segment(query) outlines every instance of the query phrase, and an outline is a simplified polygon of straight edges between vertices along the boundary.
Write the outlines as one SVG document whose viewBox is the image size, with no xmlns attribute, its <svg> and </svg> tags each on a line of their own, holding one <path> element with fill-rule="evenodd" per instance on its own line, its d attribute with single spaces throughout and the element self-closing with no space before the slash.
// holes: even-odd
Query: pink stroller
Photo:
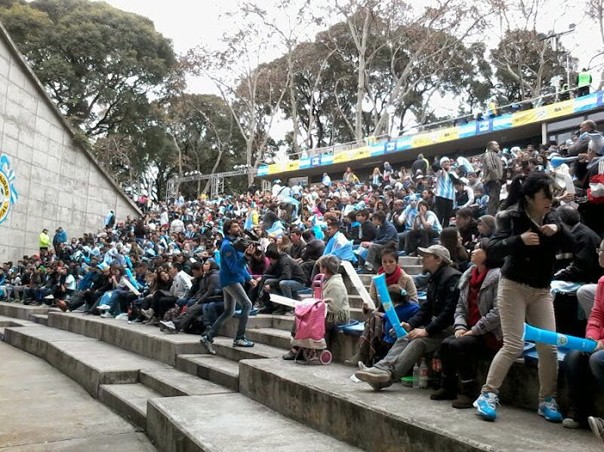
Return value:
<svg viewBox="0 0 604 452">
<path fill-rule="evenodd" d="M 308 364 L 316 364 L 320 363 L 326 365 L 332 361 L 332 354 L 327 348 L 325 340 L 325 319 L 327 311 L 326 305 L 322 300 L 322 292 L 321 287 L 323 275 L 317 275 L 313 281 L 313 289 L 314 297 L 306 299 L 297 303 L 295 307 L 296 325 L 296 333 L 294 339 L 292 339 L 292 346 L 297 347 L 305 361 L 300 361 L 296 360 L 296 362 L 304 362 Z"/>
</svg>

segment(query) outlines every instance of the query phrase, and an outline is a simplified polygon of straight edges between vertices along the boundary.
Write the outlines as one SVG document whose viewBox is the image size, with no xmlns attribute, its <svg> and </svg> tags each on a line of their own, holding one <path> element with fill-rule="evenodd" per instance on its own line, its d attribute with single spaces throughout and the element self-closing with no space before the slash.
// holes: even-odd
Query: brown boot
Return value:
<svg viewBox="0 0 604 452">
<path fill-rule="evenodd" d="M 458 409 L 465 409 L 472 408 L 474 400 L 476 400 L 478 392 L 477 384 L 475 379 L 470 380 L 461 380 L 461 389 L 460 393 L 456 399 L 452 403 L 452 407 Z"/>
<path fill-rule="evenodd" d="M 473 407 L 473 403 L 476 398 L 463 394 L 459 394 L 452 403 L 452 407 L 458 409 L 466 409 L 471 408 Z"/>
</svg>

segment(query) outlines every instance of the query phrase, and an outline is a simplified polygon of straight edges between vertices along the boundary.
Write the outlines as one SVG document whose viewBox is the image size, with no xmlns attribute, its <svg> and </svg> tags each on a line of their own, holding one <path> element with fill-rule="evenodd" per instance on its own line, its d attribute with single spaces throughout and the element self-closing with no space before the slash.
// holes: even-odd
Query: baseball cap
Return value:
<svg viewBox="0 0 604 452">
<path fill-rule="evenodd" d="M 418 252 L 423 255 L 426 254 L 430 254 L 439 257 L 448 264 L 452 263 L 450 253 L 448 249 L 441 245 L 433 245 L 427 248 L 418 247 Z"/>
</svg>

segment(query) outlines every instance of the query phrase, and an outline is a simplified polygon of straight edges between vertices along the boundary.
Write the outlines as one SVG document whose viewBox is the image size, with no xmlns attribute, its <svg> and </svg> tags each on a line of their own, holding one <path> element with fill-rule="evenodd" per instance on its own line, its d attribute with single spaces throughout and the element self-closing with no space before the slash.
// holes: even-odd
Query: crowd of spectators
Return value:
<svg viewBox="0 0 604 452">
<path fill-rule="evenodd" d="M 590 426 L 602 435 L 604 422 L 593 416 L 589 384 L 604 386 L 604 278 L 604 243 L 600 243 L 604 232 L 604 140 L 592 121 L 584 121 L 573 142 L 501 149 L 497 142 L 488 142 L 484 153 L 471 158 L 438 156 L 431 163 L 421 153 L 411 166 L 396 170 L 386 161 L 363 181 L 349 167 L 341 177 L 325 174 L 321 184 L 289 186 L 276 179 L 270 191 L 249 190 L 244 194 L 186 200 L 182 197 L 151 205 L 142 217 L 119 220 L 113 211 L 107 215 L 99 232 L 72 239 L 60 226 L 51 239 L 46 228 L 40 233 L 38 253 L 0 267 L 0 297 L 11 302 L 54 305 L 64 310 L 161 327 L 164 332 L 201 334 L 201 343 L 213 354 L 212 343 L 222 323 L 239 309 L 239 325 L 233 346 L 251 347 L 255 344 L 245 337 L 246 323 L 251 312 L 291 314 L 290 310 L 269 300 L 272 292 L 293 299 L 308 291 L 316 275 L 323 273 L 328 305 L 326 325 L 327 337 L 350 320 L 348 297 L 342 292 L 341 261 L 349 261 L 360 273 L 385 274 L 388 288 L 407 336 L 396 339 L 372 282 L 369 293 L 375 307 L 362 304 L 367 318 L 356 355 L 347 361 L 360 367 L 355 376 L 380 391 L 403 378 L 426 354 L 439 353 L 443 364 L 441 382 L 430 398 L 451 401 L 456 408 L 476 407 L 482 418 L 495 421 L 499 389 L 511 364 L 523 351 L 522 329 L 525 320 L 537 327 L 554 331 L 561 323 L 553 309 L 552 280 L 563 281 L 561 294 L 576 296 L 581 314 L 567 323 L 569 329 L 588 322 L 587 337 L 599 342 L 595 354 L 569 353 L 566 367 L 573 405 L 563 417 L 556 401 L 558 362 L 555 347 L 537 343 L 540 366 L 539 414 L 552 422 L 563 421 L 566 427 Z M 400 256 L 422 256 L 423 273 L 412 277 L 397 263 Z M 483 388 L 476 379 L 475 363 L 478 359 L 494 359 Z M 294 349 L 283 358 L 294 359 L 297 355 Z"/>
</svg>

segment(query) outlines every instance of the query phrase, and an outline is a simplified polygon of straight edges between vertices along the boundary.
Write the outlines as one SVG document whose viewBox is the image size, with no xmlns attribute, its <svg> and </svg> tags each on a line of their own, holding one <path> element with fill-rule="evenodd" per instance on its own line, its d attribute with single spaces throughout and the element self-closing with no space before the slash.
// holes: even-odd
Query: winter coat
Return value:
<svg viewBox="0 0 604 452">
<path fill-rule="evenodd" d="M 496 230 L 489 240 L 487 253 L 494 259 L 505 259 L 505 263 L 501 269 L 501 273 L 504 278 L 535 288 L 549 288 L 553 277 L 558 250 L 572 248 L 574 241 L 568 230 L 552 212 L 548 213 L 543 220 L 543 224 L 554 224 L 558 225 L 558 231 L 551 237 L 545 236 L 536 225 L 529 218 L 523 207 L 516 204 L 498 213 L 496 217 Z M 540 244 L 535 246 L 526 246 L 520 236 L 529 230 L 538 233 L 540 240 Z"/>
<path fill-rule="evenodd" d="M 220 273 L 220 283 L 223 288 L 238 283 L 243 285 L 247 281 L 251 280 L 251 276 L 247 269 L 247 263 L 243 252 L 236 251 L 232 243 L 235 238 L 227 235 L 222 242 L 220 252 L 220 262 L 221 266 Z"/>
<path fill-rule="evenodd" d="M 428 282 L 427 298 L 418 311 L 408 323 L 412 328 L 425 327 L 426 332 L 431 336 L 441 332 L 453 324 L 455 310 L 459 296 L 458 282 L 461 275 L 460 272 L 447 265 L 442 265 L 430 278 Z"/>
<path fill-rule="evenodd" d="M 483 335 L 490 332 L 495 336 L 497 340 L 503 339 L 497 302 L 497 293 L 500 276 L 500 269 L 489 269 L 480 289 L 478 297 L 478 306 L 481 318 L 471 329 L 474 335 Z M 456 329 L 468 330 L 467 322 L 469 313 L 468 310 L 468 299 L 471 275 L 472 271 L 474 267 L 471 267 L 462 274 L 459 281 L 460 294 L 455 313 L 454 327 Z"/>
<path fill-rule="evenodd" d="M 586 332 L 586 337 L 596 340 L 604 339 L 604 277 L 601 277 L 596 287 L 596 291 L 594 305 L 589 317 Z"/>
<path fill-rule="evenodd" d="M 322 291 L 323 299 L 328 301 L 327 303 L 327 321 L 331 323 L 347 323 L 350 319 L 350 309 L 347 290 L 340 274 L 336 274 L 324 281 Z"/>
</svg>

